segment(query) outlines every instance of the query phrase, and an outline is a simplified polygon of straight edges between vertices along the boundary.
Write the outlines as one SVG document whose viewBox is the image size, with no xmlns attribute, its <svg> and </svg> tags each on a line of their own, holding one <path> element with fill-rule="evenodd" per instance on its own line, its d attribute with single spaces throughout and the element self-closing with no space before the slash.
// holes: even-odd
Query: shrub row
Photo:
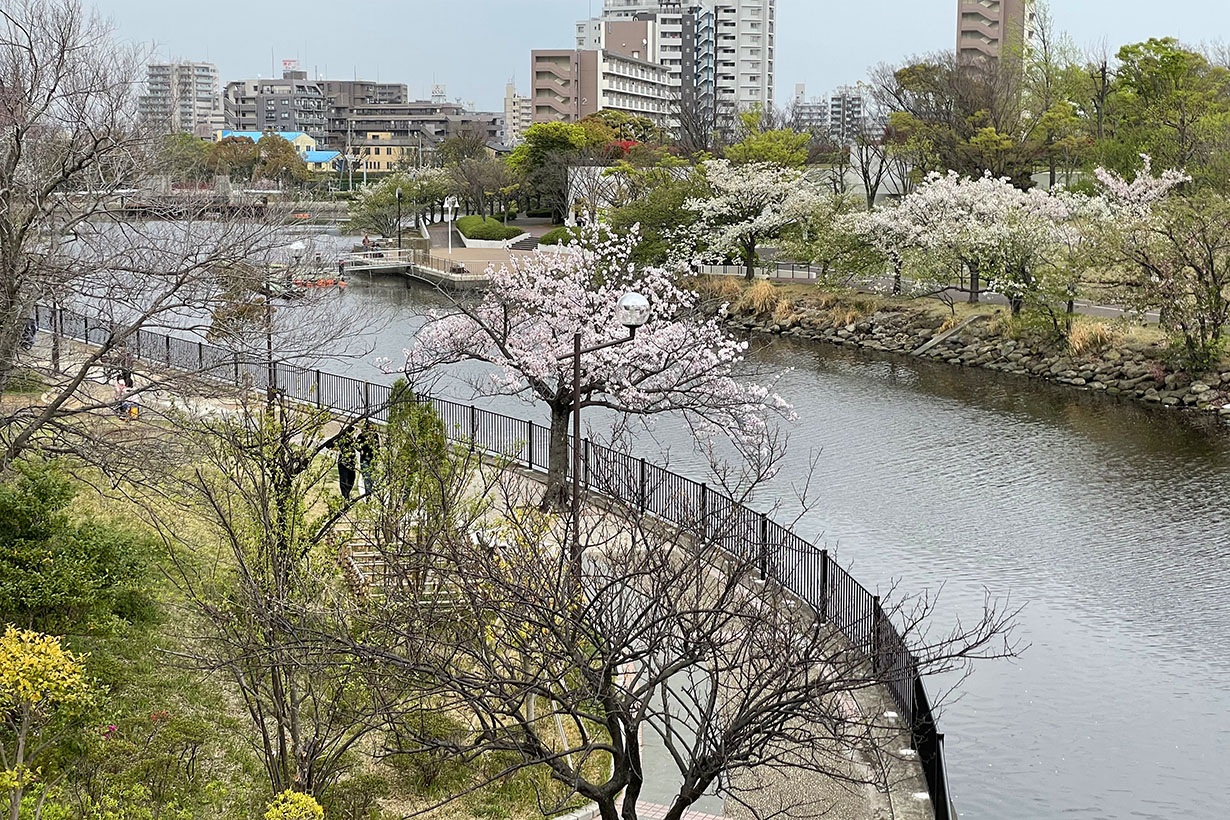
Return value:
<svg viewBox="0 0 1230 820">
<path fill-rule="evenodd" d="M 504 226 L 499 220 L 475 215 L 458 218 L 456 222 L 457 230 L 468 239 L 484 241 L 502 241 L 511 239 L 521 235 L 523 231 L 518 228 Z"/>
</svg>

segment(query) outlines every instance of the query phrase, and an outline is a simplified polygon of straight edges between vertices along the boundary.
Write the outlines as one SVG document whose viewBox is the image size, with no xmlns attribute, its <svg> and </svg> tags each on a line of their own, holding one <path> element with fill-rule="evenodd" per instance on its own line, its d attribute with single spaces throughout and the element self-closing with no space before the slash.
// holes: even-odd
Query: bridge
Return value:
<svg viewBox="0 0 1230 820">
<path fill-rule="evenodd" d="M 483 287 L 489 282 L 485 271 L 487 263 L 466 262 L 433 255 L 427 251 L 406 248 L 370 251 L 346 254 L 338 258 L 344 273 L 397 273 L 435 285 L 455 289 L 470 289 Z"/>
</svg>

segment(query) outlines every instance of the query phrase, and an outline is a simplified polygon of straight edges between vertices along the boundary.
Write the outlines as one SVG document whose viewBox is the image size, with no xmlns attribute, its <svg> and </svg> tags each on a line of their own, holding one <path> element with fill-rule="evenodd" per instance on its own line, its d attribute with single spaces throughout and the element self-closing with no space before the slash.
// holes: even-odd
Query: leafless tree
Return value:
<svg viewBox="0 0 1230 820">
<path fill-rule="evenodd" d="M 143 446 L 158 436 L 117 432 L 106 422 L 112 402 L 111 388 L 96 383 L 107 369 L 126 371 L 127 359 L 140 345 L 142 331 L 165 329 L 200 339 L 214 313 L 231 299 L 219 279 L 234 282 L 248 274 L 247 292 L 263 287 L 277 248 L 291 241 L 280 235 L 281 213 L 256 203 L 215 202 L 208 193 L 160 198 L 148 182 L 157 169 L 157 140 L 141 129 L 135 105 L 141 62 L 138 51 L 115 44 L 106 25 L 74 0 L 18 0 L 0 11 L 0 280 L 0 470 L 34 447 L 55 455 L 80 455 L 110 471 L 149 462 Z M 76 329 L 95 344 L 88 347 L 35 342 L 36 304 L 91 316 L 90 325 Z M 179 373 L 146 369 L 140 390 L 180 392 L 191 389 Z M 135 201 L 170 219 L 117 217 L 118 209 Z M 14 397 L 13 376 L 20 371 L 37 389 Z M 61 320 L 57 310 L 39 310 L 45 330 Z"/>
<path fill-rule="evenodd" d="M 475 789 L 528 767 L 543 770 L 566 790 L 597 803 L 605 820 L 635 820 L 647 776 L 642 743 L 659 742 L 667 752 L 673 771 L 659 780 L 680 782 L 666 817 L 675 820 L 704 794 L 716 792 L 760 818 L 772 814 L 814 818 L 832 807 L 824 804 L 788 805 L 768 813 L 760 784 L 769 772 L 801 772 L 843 783 L 878 783 L 899 776 L 860 761 L 874 759 L 888 737 L 908 744 L 901 726 L 881 717 L 885 708 L 865 708 L 910 670 L 888 659 L 899 654 L 851 643 L 834 624 L 763 576 L 792 577 L 817 569 L 820 554 L 801 547 L 764 552 L 741 540 L 733 509 L 717 504 L 685 526 L 669 526 L 621 503 L 597 507 L 580 527 L 583 550 L 579 566 L 570 560 L 569 536 L 556 520 L 525 509 L 535 493 L 508 472 L 487 492 L 480 530 L 419 531 L 413 543 L 385 545 L 386 578 L 376 632 L 385 642 L 343 641 L 349 651 L 385 680 L 423 680 L 431 707 L 467 729 L 444 736 L 418 732 L 412 721 L 400 727 L 388 755 L 429 754 L 470 761 L 497 752 L 503 762 Z M 975 623 L 937 637 L 924 630 L 934 602 L 900 597 L 883 612 L 906 638 L 924 674 L 963 668 L 970 660 L 1013 654 L 1009 615 L 990 603 Z M 619 483 L 617 466 L 594 481 Z M 433 578 L 428 595 L 420 579 L 425 565 Z"/>
<path fill-rule="evenodd" d="M 674 118 L 675 143 L 688 155 L 707 153 L 715 154 L 734 141 L 738 120 L 735 109 L 728 103 L 694 95 L 686 95 L 677 89 L 672 91 L 668 106 Z"/>
<path fill-rule="evenodd" d="M 485 155 L 463 159 L 450 169 L 454 188 L 468 203 L 472 203 L 478 215 L 488 216 L 493 213 L 495 199 L 503 188 L 507 187 L 510 181 L 506 165 L 497 159 Z"/>
<path fill-rule="evenodd" d="M 353 528 L 352 506 L 333 495 L 333 459 L 322 457 L 327 448 L 345 449 L 339 438 L 329 436 L 329 413 L 293 407 L 280 397 L 271 404 L 251 396 L 232 412 L 205 417 L 187 416 L 179 419 L 179 430 L 191 467 L 140 493 L 150 519 L 167 544 L 171 562 L 169 577 L 181 593 L 185 611 L 179 622 L 179 656 L 189 667 L 221 677 L 234 691 L 251 724 L 250 740 L 275 794 L 288 788 L 320 796 L 345 773 L 356 749 L 399 712 L 407 686 L 384 681 L 375 689 L 359 670 L 320 650 L 314 636 L 346 634 L 357 624 L 358 604 L 346 591 L 338 557 Z"/>
<path fill-rule="evenodd" d="M 874 208 L 879 191 L 890 170 L 888 153 L 889 147 L 885 125 L 877 114 L 870 114 L 862 122 L 856 131 L 850 151 L 851 162 L 863 185 L 868 209 Z"/>
</svg>

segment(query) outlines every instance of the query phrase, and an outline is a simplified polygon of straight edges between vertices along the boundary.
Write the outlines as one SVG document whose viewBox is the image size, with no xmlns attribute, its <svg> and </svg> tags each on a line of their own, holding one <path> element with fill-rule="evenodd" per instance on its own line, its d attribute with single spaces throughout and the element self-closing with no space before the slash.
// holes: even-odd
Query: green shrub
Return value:
<svg viewBox="0 0 1230 820">
<path fill-rule="evenodd" d="M 575 229 L 567 227 L 561 226 L 550 231 L 539 239 L 539 244 L 548 246 L 559 245 L 565 245 L 571 242 L 577 236 Z"/>
<path fill-rule="evenodd" d="M 460 218 L 456 222 L 456 226 L 459 232 L 468 239 L 487 241 L 505 241 L 521 235 L 523 231 L 518 228 L 504 226 L 500 220 L 475 215 Z"/>
</svg>

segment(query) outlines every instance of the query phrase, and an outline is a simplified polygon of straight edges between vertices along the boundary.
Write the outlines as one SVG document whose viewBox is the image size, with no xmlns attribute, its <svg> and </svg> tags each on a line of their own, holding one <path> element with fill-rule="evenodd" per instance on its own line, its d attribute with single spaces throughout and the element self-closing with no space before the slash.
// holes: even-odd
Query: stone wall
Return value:
<svg viewBox="0 0 1230 820">
<path fill-rule="evenodd" d="M 1009 338 L 996 330 L 993 322 L 981 321 L 970 325 L 920 356 L 964 367 L 981 367 L 1155 404 L 1218 414 L 1230 425 L 1230 370 L 1193 373 L 1176 370 L 1166 362 L 1163 351 L 1153 344 L 1131 341 L 1103 350 L 1082 355 L 1038 341 L 1030 342 Z M 803 312 L 781 323 L 767 316 L 748 317 L 727 315 L 727 324 L 740 329 L 812 340 L 838 345 L 909 354 L 940 334 L 944 319 L 930 314 L 888 310 L 882 310 L 845 325 L 833 327 L 827 317 Z"/>
</svg>

